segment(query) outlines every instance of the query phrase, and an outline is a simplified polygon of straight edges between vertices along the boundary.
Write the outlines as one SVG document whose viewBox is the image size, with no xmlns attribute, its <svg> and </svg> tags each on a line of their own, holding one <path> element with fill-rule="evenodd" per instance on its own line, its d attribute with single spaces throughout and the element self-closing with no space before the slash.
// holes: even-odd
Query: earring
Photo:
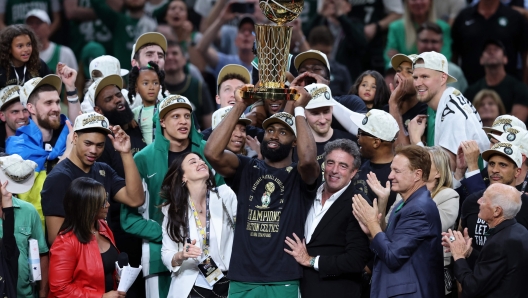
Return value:
<svg viewBox="0 0 528 298">
<path fill-rule="evenodd" d="M 185 186 L 186 182 L 187 181 L 182 181 L 182 187 Z"/>
</svg>

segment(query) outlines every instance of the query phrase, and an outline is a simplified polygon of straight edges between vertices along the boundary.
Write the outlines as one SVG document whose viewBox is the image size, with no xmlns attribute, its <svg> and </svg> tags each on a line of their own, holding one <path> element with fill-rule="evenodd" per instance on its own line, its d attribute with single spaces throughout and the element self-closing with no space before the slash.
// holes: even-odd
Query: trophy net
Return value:
<svg viewBox="0 0 528 298">
<path fill-rule="evenodd" d="M 286 69 L 288 62 L 289 49 L 292 32 L 292 27 L 287 26 L 267 25 L 256 24 L 255 26 L 257 46 L 257 54 L 259 63 L 259 86 L 258 91 L 265 91 L 270 89 L 285 88 L 285 75 Z"/>
</svg>

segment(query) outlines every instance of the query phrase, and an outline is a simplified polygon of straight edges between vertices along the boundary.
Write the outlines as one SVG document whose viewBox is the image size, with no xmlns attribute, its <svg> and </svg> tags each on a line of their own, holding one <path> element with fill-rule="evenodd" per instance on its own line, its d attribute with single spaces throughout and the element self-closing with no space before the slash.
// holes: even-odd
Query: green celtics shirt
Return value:
<svg viewBox="0 0 528 298">
<path fill-rule="evenodd" d="M 0 2 L 0 13 L 3 13 L 5 18 L 5 25 L 19 24 L 23 24 L 25 21 L 25 17 L 27 13 L 31 10 L 36 9 L 40 9 L 46 11 L 52 20 L 53 12 L 60 12 L 60 5 L 59 0 L 5 0 Z"/>
<path fill-rule="evenodd" d="M 230 186 L 237 195 L 238 205 L 234 240 L 228 278 L 232 280 L 244 282 L 274 282 L 298 279 L 302 278 L 302 269 L 292 256 L 284 252 L 286 236 L 292 237 L 293 232 L 302 239 L 304 235 L 304 226 L 308 210 L 316 195 L 317 188 L 321 183 L 321 177 L 311 186 L 304 183 L 297 169 L 297 163 L 293 163 L 284 168 L 276 168 L 269 166 L 261 160 L 238 155 L 239 166 L 234 176 L 226 179 L 226 183 Z"/>
<path fill-rule="evenodd" d="M 157 22 L 153 19 L 145 15 L 139 19 L 132 18 L 128 13 L 117 12 L 112 9 L 106 4 L 106 0 L 92 0 L 92 5 L 97 16 L 108 29 L 112 32 L 117 32 L 120 34 L 114 34 L 112 41 L 112 50 L 111 55 L 117 58 L 120 62 L 122 69 L 131 69 L 131 54 L 133 45 L 140 35 L 147 32 L 155 32 L 157 27 Z"/>
<path fill-rule="evenodd" d="M 73 20 L 69 21 L 70 29 L 70 47 L 76 55 L 76 59 L 80 60 L 80 56 L 82 49 L 88 42 L 93 41 L 100 43 L 105 49 L 107 53 L 112 53 L 112 33 L 103 23 L 101 19 L 97 19 L 92 21 L 86 21 L 82 22 Z M 93 8 L 91 0 L 78 0 L 78 7 Z"/>
</svg>

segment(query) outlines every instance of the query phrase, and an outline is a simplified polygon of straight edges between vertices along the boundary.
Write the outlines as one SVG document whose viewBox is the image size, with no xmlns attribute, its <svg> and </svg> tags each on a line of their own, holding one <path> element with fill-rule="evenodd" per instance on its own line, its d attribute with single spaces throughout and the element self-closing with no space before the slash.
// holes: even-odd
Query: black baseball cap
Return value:
<svg viewBox="0 0 528 298">
<path fill-rule="evenodd" d="M 499 47 L 504 51 L 506 50 L 504 45 L 501 40 L 497 39 L 487 39 L 484 43 L 482 47 L 482 52 L 484 52 L 487 46 L 491 44 L 495 45 Z"/>
</svg>

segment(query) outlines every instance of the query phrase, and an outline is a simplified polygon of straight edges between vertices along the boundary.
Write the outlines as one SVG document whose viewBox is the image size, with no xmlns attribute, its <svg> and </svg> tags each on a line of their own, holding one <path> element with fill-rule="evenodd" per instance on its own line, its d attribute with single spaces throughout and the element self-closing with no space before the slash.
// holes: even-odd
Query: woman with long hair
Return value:
<svg viewBox="0 0 528 298">
<path fill-rule="evenodd" d="M 475 95 L 473 100 L 473 104 L 479 114 L 481 118 L 483 127 L 492 127 L 493 123 L 498 116 L 507 114 L 507 113 L 501 98 L 497 92 L 493 90 L 489 89 L 483 89 Z"/>
<path fill-rule="evenodd" d="M 215 187 L 214 175 L 200 155 L 191 152 L 187 152 L 179 156 L 174 160 L 167 173 L 162 184 L 160 194 L 166 201 L 162 206 L 164 217 L 162 228 L 163 233 L 162 256 L 163 262 L 172 273 L 172 279 L 168 297 L 227 297 L 229 282 L 226 278 L 230 260 L 233 241 L 237 202 L 235 193 L 226 185 Z M 225 276 L 211 286 L 199 268 L 199 264 L 207 266 L 214 263 Z"/>
<path fill-rule="evenodd" d="M 116 247 L 113 235 L 105 220 L 109 208 L 108 195 L 103 185 L 92 178 L 81 177 L 73 180 L 64 197 L 64 208 L 66 216 L 57 236 L 50 250 L 49 282 L 50 288 L 49 297 L 101 297 L 106 298 L 125 297 L 125 293 L 116 291 L 115 263 L 119 253 Z"/>
<path fill-rule="evenodd" d="M 35 77 L 43 77 L 51 73 L 46 63 L 39 58 L 38 43 L 33 31 L 26 26 L 20 25 L 11 25 L 0 31 L 0 88 L 10 85 L 22 85 L 27 81 Z"/>
<path fill-rule="evenodd" d="M 451 45 L 452 41 L 451 37 L 449 24 L 437 18 L 435 13 L 434 0 L 404 0 L 404 11 L 403 18 L 395 21 L 390 24 L 388 30 L 387 41 L 384 59 L 385 59 L 386 65 L 390 65 L 390 58 L 396 54 L 401 53 L 406 55 L 417 54 L 417 31 L 420 26 L 427 21 L 438 24 L 442 28 L 443 43 L 441 52 L 450 62 L 451 56 Z"/>
</svg>

